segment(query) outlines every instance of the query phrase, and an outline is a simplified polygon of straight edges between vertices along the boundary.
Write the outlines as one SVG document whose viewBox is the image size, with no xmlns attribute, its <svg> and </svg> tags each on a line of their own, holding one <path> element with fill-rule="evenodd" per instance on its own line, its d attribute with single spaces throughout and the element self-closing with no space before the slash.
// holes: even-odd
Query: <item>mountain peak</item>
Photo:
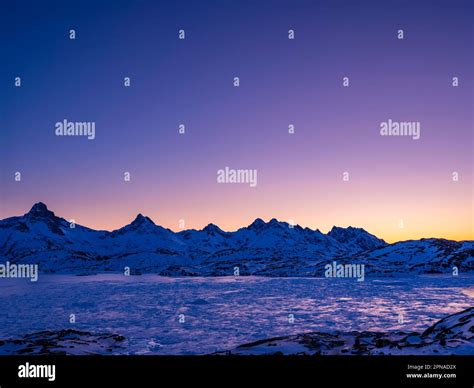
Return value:
<svg viewBox="0 0 474 388">
<path fill-rule="evenodd" d="M 212 223 L 208 224 L 203 230 L 204 231 L 211 234 L 220 233 L 218 234 L 224 233 L 218 226 Z"/>
<path fill-rule="evenodd" d="M 25 214 L 23 219 L 28 223 L 41 223 L 46 225 L 49 230 L 53 233 L 57 235 L 65 235 L 61 228 L 62 219 L 56 216 L 54 212 L 50 211 L 47 207 L 43 202 L 35 203 L 28 213 Z"/>
<path fill-rule="evenodd" d="M 356 235 L 361 235 L 365 234 L 368 235 L 372 235 L 364 229 L 355 227 L 349 226 L 345 228 L 343 227 L 333 226 L 331 230 L 327 234 L 337 239 L 337 237 L 345 237 L 343 238 L 358 236 Z"/>
<path fill-rule="evenodd" d="M 34 204 L 30 210 L 26 215 L 37 218 L 48 218 L 53 217 L 55 216 L 54 212 L 50 211 L 47 207 L 43 202 L 39 202 L 35 204 Z"/>
<path fill-rule="evenodd" d="M 372 249 L 380 247 L 387 245 L 384 240 L 380 239 L 368 232 L 364 229 L 350 226 L 346 228 L 341 227 L 333 226 L 333 228 L 329 231 L 327 235 L 333 238 L 337 241 L 344 244 L 354 244 L 364 250 Z"/>
<path fill-rule="evenodd" d="M 353 233 L 357 231 L 366 231 L 362 228 L 359 228 L 350 226 L 346 227 L 333 226 L 330 232 L 329 233 L 333 232 L 334 233 L 340 232 L 349 231 Z"/>
<path fill-rule="evenodd" d="M 282 223 L 275 218 L 273 218 L 269 221 L 268 225 L 273 226 L 281 225 Z"/>
<path fill-rule="evenodd" d="M 259 230 L 263 228 L 266 224 L 261 218 L 256 218 L 248 227 L 248 229 L 255 230 Z"/>
<path fill-rule="evenodd" d="M 290 226 L 287 223 L 279 221 L 275 218 L 273 218 L 268 222 L 263 221 L 261 218 L 257 218 L 247 228 L 248 229 L 253 231 L 258 232 L 265 230 L 273 230 L 277 228 L 279 229 L 284 228 Z"/>
<path fill-rule="evenodd" d="M 149 224 L 154 225 L 156 224 L 149 218 L 150 217 L 144 216 L 140 213 L 139 213 L 131 224 L 132 225 L 137 226 Z"/>
</svg>

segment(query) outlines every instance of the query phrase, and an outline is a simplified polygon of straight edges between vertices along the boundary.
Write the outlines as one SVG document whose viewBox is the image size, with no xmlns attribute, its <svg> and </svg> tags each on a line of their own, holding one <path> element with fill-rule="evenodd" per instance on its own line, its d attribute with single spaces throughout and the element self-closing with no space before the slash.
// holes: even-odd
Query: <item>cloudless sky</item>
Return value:
<svg viewBox="0 0 474 388">
<path fill-rule="evenodd" d="M 185 220 L 187 228 L 201 228 L 211 222 L 228 231 L 250 224 L 255 218 L 288 220 L 326 232 L 334 225 L 362 227 L 389 242 L 424 237 L 473 239 L 473 1 L 269 1 L 12 1 L 0 3 L 0 127 L 1 197 L 0 218 L 23 214 L 36 202 L 43 201 L 58 215 L 96 229 L 116 229 L 131 221 L 139 211 L 161 225 L 177 231 L 180 218 Z M 379 136 L 380 122 L 388 120 L 421 122 L 421 139 Z M 55 122 L 64 120 L 96 122 L 96 139 L 55 136 Z M 254 188 L 244 184 L 217 184 L 216 171 L 225 167 L 258 170 L 258 185 Z M 459 88 L 451 87 L 452 76 L 460 77 Z M 123 77 L 131 77 L 131 88 L 123 87 Z M 186 135 L 178 134 L 178 124 L 186 125 Z M 180 28 L 186 31 L 186 40 L 177 39 Z M 288 40 L 288 29 L 295 29 L 295 40 Z M 76 40 L 69 40 L 69 29 L 76 29 Z M 350 77 L 350 87 L 341 86 L 344 76 Z M 14 181 L 14 172 L 22 172 L 22 182 Z M 132 173 L 130 183 L 123 180 L 124 171 Z M 404 29 L 404 40 L 397 40 L 397 30 Z M 240 77 L 240 88 L 233 87 L 233 77 Z M 295 124 L 295 134 L 288 134 L 288 124 Z M 349 183 L 342 180 L 344 170 L 350 173 Z M 459 172 L 459 182 L 452 182 L 453 171 Z M 15 87 L 14 80 L 19 75 L 23 86 Z"/>
</svg>

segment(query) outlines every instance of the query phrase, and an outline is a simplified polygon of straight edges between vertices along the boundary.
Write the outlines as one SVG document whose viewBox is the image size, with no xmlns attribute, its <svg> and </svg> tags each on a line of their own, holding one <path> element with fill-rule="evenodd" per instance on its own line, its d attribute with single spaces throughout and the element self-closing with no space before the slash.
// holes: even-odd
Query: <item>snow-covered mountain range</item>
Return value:
<svg viewBox="0 0 474 388">
<path fill-rule="evenodd" d="M 203 276 L 232 275 L 237 266 L 241 275 L 288 276 L 324 276 L 324 266 L 334 260 L 339 263 L 364 264 L 366 274 L 421 273 L 450 273 L 455 265 L 461 272 L 474 271 L 474 241 L 464 241 L 460 242 L 434 238 L 400 242 L 389 244 L 360 228 L 350 227 L 346 228 L 334 227 L 328 234 L 273 219 L 268 222 L 258 219 L 248 226 L 233 232 L 222 231 L 218 226 L 210 224 L 201 230 L 186 230 L 177 233 L 157 225 L 149 218 L 140 214 L 130 224 L 111 232 L 94 230 L 77 224 L 72 228 L 70 222 L 57 216 L 41 202 L 36 204 L 23 216 L 11 217 L 0 221 L 0 258 L 11 263 L 39 264 L 41 272 L 90 273 L 108 271 L 123 271 L 125 267 L 130 267 L 132 274 L 149 272 L 172 276 L 198 275 Z"/>
</svg>

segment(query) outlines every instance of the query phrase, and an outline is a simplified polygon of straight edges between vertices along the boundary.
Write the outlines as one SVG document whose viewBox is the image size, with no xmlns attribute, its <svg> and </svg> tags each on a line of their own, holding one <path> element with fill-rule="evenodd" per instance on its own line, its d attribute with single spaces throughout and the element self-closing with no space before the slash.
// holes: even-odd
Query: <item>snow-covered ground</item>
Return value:
<svg viewBox="0 0 474 388">
<path fill-rule="evenodd" d="M 370 331 L 356 332 L 333 332 L 329 333 L 315 332 L 256 341 L 252 343 L 242 345 L 229 351 L 218 353 L 226 355 L 474 355 L 474 306 L 460 312 L 447 316 L 422 332 L 391 331 L 383 333 Z"/>
<path fill-rule="evenodd" d="M 352 279 L 243 277 L 172 278 L 149 275 L 127 277 L 120 275 L 75 276 L 66 275 L 42 275 L 37 283 L 24 279 L 1 279 L 0 284 L 1 305 L 0 322 L 0 340 L 24 338 L 25 335 L 47 330 L 54 332 L 69 329 L 92 333 L 102 340 L 103 333 L 124 336 L 118 347 L 113 349 L 113 354 L 204 354 L 228 350 L 249 342 L 280 336 L 285 336 L 316 331 L 330 333 L 336 331 L 387 331 L 422 332 L 445 316 L 474 306 L 474 275 L 446 276 L 421 276 L 391 279 L 367 279 L 363 283 Z M 107 346 L 100 344 L 93 348 L 99 352 Z M 76 323 L 70 323 L 70 314 L 75 314 Z M 65 332 L 67 337 L 82 334 Z"/>
</svg>

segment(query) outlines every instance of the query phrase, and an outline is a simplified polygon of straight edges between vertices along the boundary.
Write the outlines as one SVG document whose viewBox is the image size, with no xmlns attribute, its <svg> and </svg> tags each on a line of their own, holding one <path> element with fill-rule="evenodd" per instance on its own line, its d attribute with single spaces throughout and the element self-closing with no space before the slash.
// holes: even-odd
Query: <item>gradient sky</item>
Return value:
<svg viewBox="0 0 474 388">
<path fill-rule="evenodd" d="M 473 1 L 465 1 L 175 1 L 14 1 L 2 1 L 0 8 L 0 125 L 1 197 L 0 218 L 23 214 L 36 202 L 43 201 L 58 215 L 96 229 L 116 229 L 128 223 L 141 211 L 159 224 L 177 231 L 180 218 L 186 220 L 186 228 L 201 228 L 211 222 L 228 231 L 250 224 L 255 218 L 288 220 L 326 232 L 334 225 L 362 227 L 389 242 L 425 237 L 473 239 Z M 421 122 L 421 140 L 379 136 L 380 122 L 388 119 Z M 54 124 L 66 118 L 72 121 L 96 121 L 96 139 L 54 136 Z M 216 171 L 224 167 L 258 169 L 258 186 L 216 183 Z M 132 182 L 123 182 L 123 171 L 131 171 Z M 350 88 L 341 87 L 343 76 L 350 76 Z M 286 39 L 289 28 L 295 29 L 296 40 Z M 123 87 L 124 76 L 131 76 L 132 87 Z M 459 76 L 460 87 L 451 87 L 452 76 Z M 186 135 L 178 135 L 178 124 L 186 124 Z M 14 171 L 22 171 L 22 182 L 14 182 Z M 342 182 L 342 171 L 350 171 L 350 182 Z M 405 40 L 395 39 L 399 28 L 405 30 Z M 233 76 L 240 76 L 241 87 L 233 88 Z M 178 40 L 178 29 L 186 30 L 186 40 Z M 14 87 L 14 77 L 22 77 L 22 88 Z M 452 171 L 459 171 L 460 182 L 452 182 Z M 76 40 L 69 40 L 68 30 L 76 29 Z M 296 134 L 288 135 L 288 124 L 295 124 Z M 399 229 L 398 220 L 403 218 L 405 227 Z"/>
</svg>

